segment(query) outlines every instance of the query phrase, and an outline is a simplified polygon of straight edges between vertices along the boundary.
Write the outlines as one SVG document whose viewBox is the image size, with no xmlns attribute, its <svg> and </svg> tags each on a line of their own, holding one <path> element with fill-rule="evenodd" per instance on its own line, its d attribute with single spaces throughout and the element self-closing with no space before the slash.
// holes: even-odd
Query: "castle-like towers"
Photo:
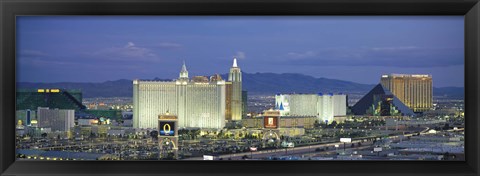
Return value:
<svg viewBox="0 0 480 176">
<path fill-rule="evenodd" d="M 228 81 L 231 82 L 231 89 L 230 106 L 231 119 L 227 118 L 227 119 L 231 120 L 235 121 L 243 119 L 242 118 L 242 76 L 241 69 L 238 67 L 236 58 L 234 58 L 232 68 L 231 66 L 228 78 Z"/>
<path fill-rule="evenodd" d="M 182 128 L 187 127 L 222 129 L 225 125 L 225 88 L 225 82 L 220 76 L 215 75 L 209 80 L 205 77 L 200 77 L 203 79 L 198 79 L 190 80 L 187 69 L 184 62 L 182 66 L 178 79 L 174 81 L 149 81 L 133 80 L 133 102 L 134 106 L 133 113 L 133 124 L 134 128 L 156 128 L 158 124 L 157 119 L 158 115 L 168 111 L 178 116 L 178 127 Z"/>
</svg>

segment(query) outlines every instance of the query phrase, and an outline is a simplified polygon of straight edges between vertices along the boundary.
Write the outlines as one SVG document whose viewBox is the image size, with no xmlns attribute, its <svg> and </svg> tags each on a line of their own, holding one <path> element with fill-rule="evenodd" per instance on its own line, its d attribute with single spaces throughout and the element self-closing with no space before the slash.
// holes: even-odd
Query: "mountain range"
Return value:
<svg viewBox="0 0 480 176">
<path fill-rule="evenodd" d="M 334 79 L 322 78 L 316 78 L 311 76 L 294 73 L 285 73 L 281 74 L 273 73 L 248 73 L 242 72 L 243 89 L 248 91 L 248 95 L 261 94 L 290 93 L 343 93 L 348 94 L 352 93 L 359 94 L 365 94 L 376 85 L 373 84 L 364 84 Z M 30 88 L 34 89 L 41 88 L 81 89 L 83 93 L 83 97 L 87 98 L 100 97 L 131 97 L 133 89 L 132 84 L 132 80 L 124 79 L 103 82 L 97 83 L 60 82 L 54 83 L 43 83 L 21 82 L 17 82 L 17 89 Z M 434 87 L 434 96 L 442 96 L 454 98 L 464 98 L 464 87 L 446 87 L 438 88 Z M 171 79 L 155 78 L 151 80 L 167 81 L 171 81 Z M 227 74 L 221 74 L 223 80 L 228 78 Z"/>
</svg>

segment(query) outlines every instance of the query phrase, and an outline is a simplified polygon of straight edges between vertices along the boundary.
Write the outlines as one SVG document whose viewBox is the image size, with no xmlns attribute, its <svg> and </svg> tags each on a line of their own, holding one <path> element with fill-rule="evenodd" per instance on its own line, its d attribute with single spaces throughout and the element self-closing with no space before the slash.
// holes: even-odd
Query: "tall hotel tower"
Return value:
<svg viewBox="0 0 480 176">
<path fill-rule="evenodd" d="M 227 84 L 227 95 L 231 96 L 229 97 L 228 98 L 230 101 L 227 100 L 227 106 L 230 105 L 230 107 L 227 107 L 227 111 L 229 111 L 227 114 L 226 119 L 229 120 L 237 121 L 242 119 L 242 76 L 241 69 L 238 67 L 236 58 L 234 58 L 232 67 L 230 69 L 228 80 L 232 84 L 228 83 Z"/>
<path fill-rule="evenodd" d="M 221 128 L 225 127 L 225 110 L 226 94 L 225 81 L 218 75 L 210 76 L 210 80 L 204 76 L 197 76 L 192 80 L 189 79 L 188 72 L 184 62 L 182 66 L 178 79 L 174 81 L 153 81 L 133 80 L 133 124 L 134 128 L 156 128 L 158 124 L 158 115 L 169 112 L 178 116 L 178 127 Z"/>
<path fill-rule="evenodd" d="M 382 75 L 381 82 L 382 86 L 389 90 L 408 107 L 415 112 L 423 112 L 431 109 L 433 105 L 432 90 L 433 90 L 432 83 L 432 79 L 431 75 L 405 74 L 391 74 L 387 75 Z"/>
</svg>

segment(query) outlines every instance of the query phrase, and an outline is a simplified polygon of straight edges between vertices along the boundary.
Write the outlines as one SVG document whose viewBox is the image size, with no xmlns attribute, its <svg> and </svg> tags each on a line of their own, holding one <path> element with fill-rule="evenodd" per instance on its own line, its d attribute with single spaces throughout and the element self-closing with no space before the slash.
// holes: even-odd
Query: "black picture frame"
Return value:
<svg viewBox="0 0 480 176">
<path fill-rule="evenodd" d="M 479 129 L 479 91 L 480 25 L 480 5 L 477 0 L 296 0 L 156 0 L 107 0 L 103 1 L 95 0 L 0 0 L 1 17 L 0 76 L 0 172 L 4 175 L 320 175 L 324 176 L 331 175 L 433 175 L 437 176 L 450 175 L 456 175 L 468 176 L 479 175 L 480 164 L 479 160 L 480 140 Z M 21 15 L 465 15 L 465 111 L 466 119 L 465 150 L 466 156 L 465 161 L 444 161 L 440 162 L 428 161 L 277 161 L 123 161 L 49 161 L 45 162 L 33 161 L 15 161 L 15 140 L 14 136 L 15 102 L 15 17 Z"/>
</svg>

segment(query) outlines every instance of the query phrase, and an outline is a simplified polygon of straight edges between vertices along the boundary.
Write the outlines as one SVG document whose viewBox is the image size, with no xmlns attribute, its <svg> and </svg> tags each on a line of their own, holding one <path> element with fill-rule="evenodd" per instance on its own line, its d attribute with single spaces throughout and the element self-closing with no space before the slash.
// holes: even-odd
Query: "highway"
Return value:
<svg viewBox="0 0 480 176">
<path fill-rule="evenodd" d="M 306 154 L 313 153 L 319 153 L 326 152 L 324 153 L 332 152 L 338 150 L 343 150 L 344 143 L 340 142 L 335 142 L 333 143 L 320 144 L 314 145 L 297 147 L 278 149 L 264 150 L 252 152 L 247 152 L 231 154 L 227 154 L 216 156 L 215 155 L 216 159 L 221 158 L 225 160 L 227 159 L 238 160 L 245 156 L 252 157 L 253 159 L 258 158 L 263 158 L 271 156 L 292 155 Z M 354 143 L 357 149 L 359 141 L 362 149 L 373 146 L 373 141 L 368 141 L 365 139 L 361 140 L 354 140 L 350 143 L 346 143 L 345 148 L 347 149 L 351 148 L 351 144 Z M 192 158 L 187 158 L 184 160 L 203 160 L 203 157 L 194 157 Z M 326 149 L 328 146 L 328 150 L 322 151 L 315 151 L 317 148 Z M 339 147 L 337 150 L 334 145 L 338 145 Z M 370 138 L 374 140 L 374 137 Z"/>
<path fill-rule="evenodd" d="M 282 149 L 264 150 L 252 152 L 247 152 L 230 154 L 226 154 L 215 156 L 215 160 L 221 158 L 225 160 L 229 159 L 236 160 L 242 159 L 242 157 L 246 155 L 251 159 L 258 159 L 267 157 L 272 156 L 277 156 L 309 154 L 315 153 L 318 154 L 332 152 L 338 150 L 343 150 L 344 143 L 340 142 L 335 142 L 331 143 L 313 145 L 297 147 Z M 351 144 L 354 143 L 355 145 L 354 149 L 364 149 L 370 147 L 372 147 L 373 143 L 373 139 L 377 139 L 380 137 L 369 137 L 370 140 L 365 140 L 368 138 L 354 140 L 350 143 L 346 143 L 345 147 L 347 149 L 351 148 Z M 425 127 L 426 128 L 419 132 L 415 132 L 408 134 L 401 134 L 387 137 L 388 139 L 392 139 L 394 141 L 399 141 L 401 137 L 408 137 L 412 136 L 416 134 L 427 134 L 431 128 Z M 191 158 L 186 158 L 183 160 L 203 160 L 203 157 L 193 157 Z M 327 146 L 329 150 L 321 151 L 314 151 L 318 148 L 326 149 Z M 462 131 L 463 128 L 455 130 L 447 130 L 450 131 Z M 337 150 L 334 145 L 338 145 L 339 147 Z M 358 145 L 359 141 L 361 144 L 360 148 Z"/>
</svg>

